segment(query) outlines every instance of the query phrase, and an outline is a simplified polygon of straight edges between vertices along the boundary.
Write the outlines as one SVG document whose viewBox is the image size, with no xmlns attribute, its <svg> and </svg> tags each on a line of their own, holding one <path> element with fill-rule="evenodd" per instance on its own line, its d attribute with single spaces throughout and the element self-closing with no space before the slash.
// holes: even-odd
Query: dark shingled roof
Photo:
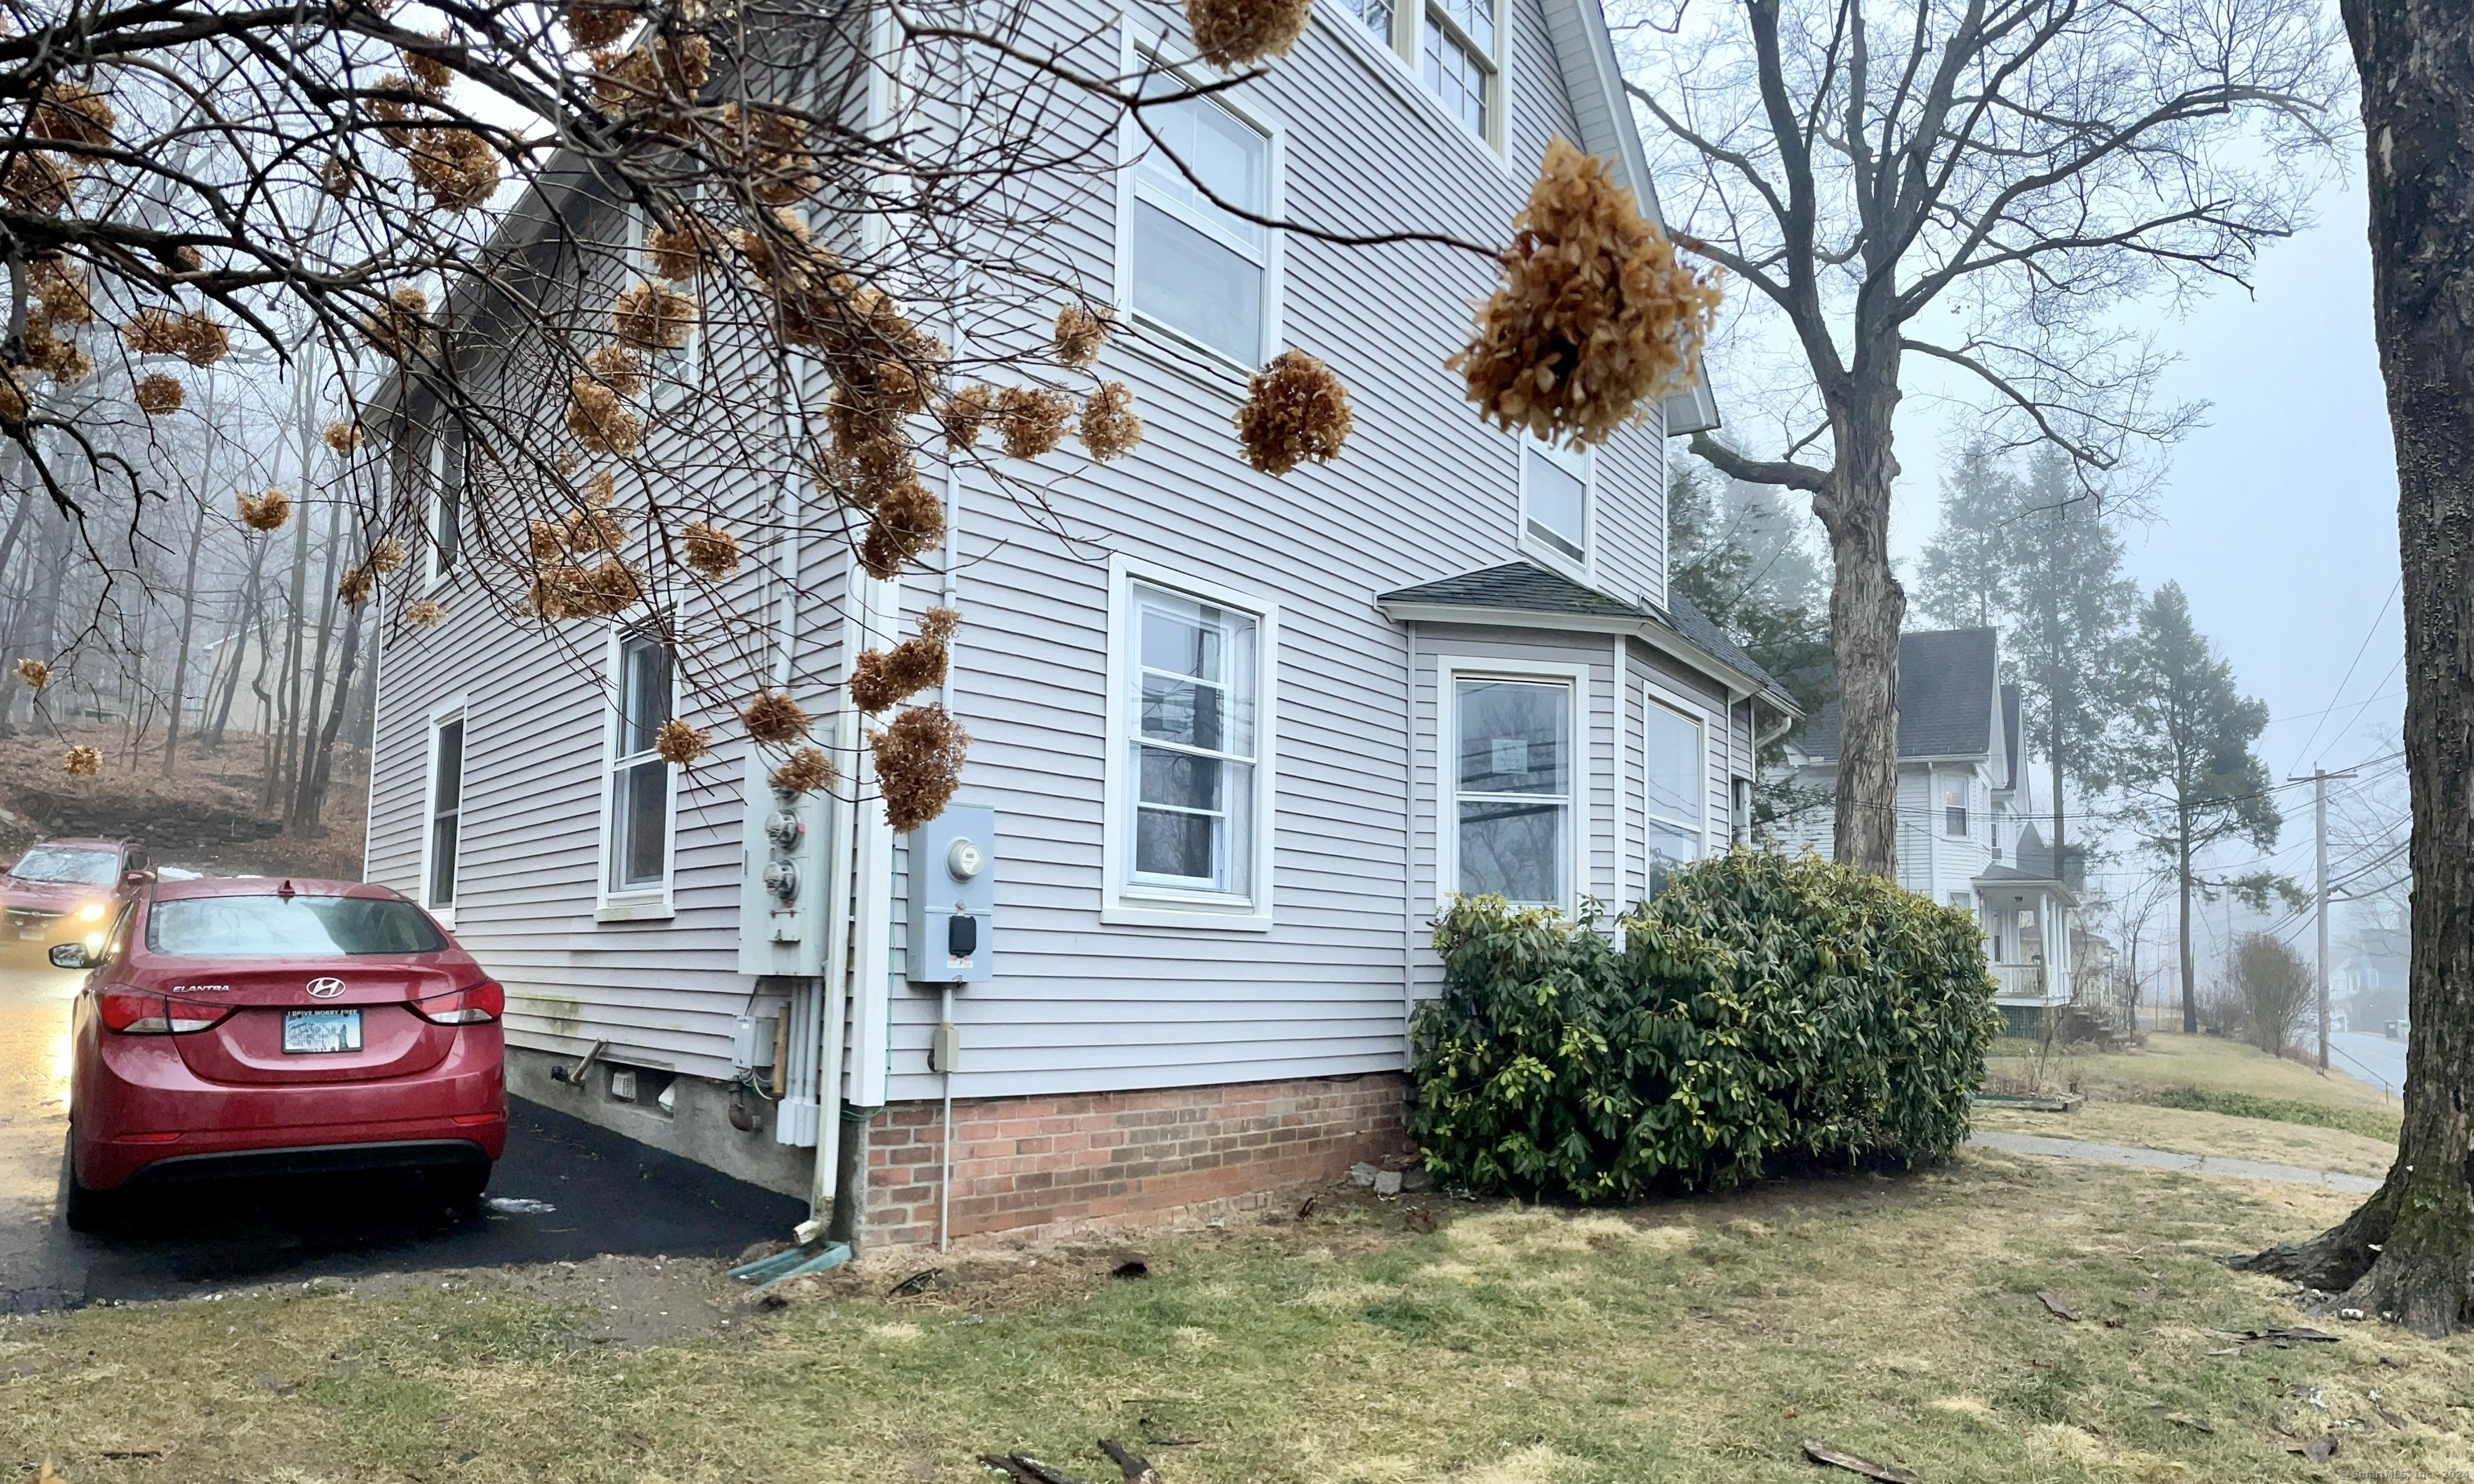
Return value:
<svg viewBox="0 0 2474 1484">
<path fill-rule="evenodd" d="M 1647 620 L 1661 625 L 1720 663 L 1758 682 L 1779 705 L 1793 707 L 1784 688 L 1719 627 L 1682 597 L 1671 593 L 1667 608 L 1622 602 L 1560 573 L 1521 560 L 1380 595 L 1377 602 L 1485 608 L 1624 620 Z"/>
<path fill-rule="evenodd" d="M 2052 847 L 2044 840 L 2035 825 L 2030 823 L 2022 827 L 2012 854 L 2013 864 L 1990 864 L 1974 878 L 1977 882 L 2046 885 L 2062 885 L 2067 891 L 2074 891 L 2080 883 L 2055 874 Z M 2070 877 L 2080 876 L 2081 851 L 2075 845 L 2070 850 L 2071 863 Z"/>
<path fill-rule="evenodd" d="M 1954 756 L 1989 752 L 1997 677 L 1996 632 L 1988 628 L 1905 633 L 1901 638 L 1899 653 L 1899 750 L 1902 757 Z M 1838 754 L 1841 721 L 1840 704 L 1833 699 L 1802 730 L 1793 746 L 1814 760 L 1834 760 Z"/>
</svg>

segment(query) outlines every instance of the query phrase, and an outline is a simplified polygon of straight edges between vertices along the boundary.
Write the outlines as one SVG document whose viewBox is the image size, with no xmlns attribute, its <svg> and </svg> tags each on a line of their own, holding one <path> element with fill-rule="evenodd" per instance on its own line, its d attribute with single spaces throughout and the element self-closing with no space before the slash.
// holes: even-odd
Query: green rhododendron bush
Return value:
<svg viewBox="0 0 2474 1484">
<path fill-rule="evenodd" d="M 1597 920 L 1480 897 L 1456 900 L 1435 924 L 1445 987 L 1413 1018 L 1417 1099 L 1410 1123 L 1431 1172 L 1473 1188 L 1620 1203 L 1661 1189 L 1713 1190 L 1758 1177 L 1767 1160 L 1914 1160 L 1945 1156 L 1967 1135 L 1969 1094 L 1982 1083 L 1984 1053 L 2001 1025 L 1976 919 L 1873 876 L 1811 858 L 1739 850 L 1681 869 L 1660 894 L 1624 914 L 1613 938 Z"/>
</svg>

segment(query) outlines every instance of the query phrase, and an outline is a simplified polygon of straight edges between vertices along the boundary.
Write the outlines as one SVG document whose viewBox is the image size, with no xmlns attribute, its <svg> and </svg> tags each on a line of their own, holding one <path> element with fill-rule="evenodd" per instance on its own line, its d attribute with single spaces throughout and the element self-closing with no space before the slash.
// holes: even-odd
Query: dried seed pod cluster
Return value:
<svg viewBox="0 0 2474 1484">
<path fill-rule="evenodd" d="M 201 313 L 169 311 L 155 307 L 142 308 L 121 327 L 122 338 L 132 355 L 176 355 L 199 367 L 211 366 L 225 357 L 230 348 L 229 332 L 209 317 Z"/>
<path fill-rule="evenodd" d="M 770 772 L 768 780 L 772 788 L 795 793 L 818 792 L 830 789 L 837 780 L 837 771 L 829 757 L 821 750 L 813 746 L 804 746 L 795 749 Z"/>
<path fill-rule="evenodd" d="M 591 375 L 607 386 L 619 397 L 631 399 L 642 395 L 645 385 L 646 362 L 639 352 L 625 345 L 614 343 L 595 347 L 586 357 L 586 366 Z"/>
<path fill-rule="evenodd" d="M 293 510 L 293 499 L 281 490 L 271 487 L 256 495 L 244 493 L 236 496 L 237 514 L 244 524 L 254 531 L 267 532 L 281 528 L 289 520 Z"/>
<path fill-rule="evenodd" d="M 328 449 L 340 456 L 348 457 L 357 450 L 362 441 L 362 429 L 356 422 L 334 420 L 326 424 L 323 432 L 323 441 Z"/>
<path fill-rule="evenodd" d="M 586 449 L 595 453 L 624 457 L 632 454 L 642 446 L 643 420 L 622 402 L 620 394 L 606 382 L 590 375 L 571 379 L 570 396 L 564 420 L 567 430 Z"/>
<path fill-rule="evenodd" d="M 565 7 L 561 15 L 561 23 L 570 42 L 578 48 L 590 52 L 607 51 L 624 39 L 636 21 L 635 12 L 628 6 L 595 4 L 575 0 Z"/>
<path fill-rule="evenodd" d="M 949 450 L 958 451 L 970 450 L 976 446 L 982 427 L 993 414 L 996 395 L 986 386 L 976 383 L 957 390 L 940 404 L 937 414 Z"/>
<path fill-rule="evenodd" d="M 400 569 L 406 559 L 407 553 L 403 543 L 398 537 L 388 536 L 373 545 L 364 564 L 373 574 L 385 575 Z"/>
<path fill-rule="evenodd" d="M 523 606 L 540 617 L 554 621 L 585 618 L 608 617 L 622 613 L 643 599 L 646 578 L 641 568 L 614 556 L 591 566 L 560 559 L 538 565 Z"/>
<path fill-rule="evenodd" d="M 1061 393 L 1031 387 L 1007 387 L 997 395 L 995 413 L 997 427 L 1007 457 L 1029 460 L 1051 451 L 1061 442 L 1067 420 L 1074 410 L 1072 400 Z"/>
<path fill-rule="evenodd" d="M 1605 162 L 1559 137 L 1551 141 L 1526 205 L 1515 221 L 1516 240 L 1502 255 L 1502 282 L 1478 313 L 1473 338 L 1447 364 L 1464 375 L 1467 396 L 1491 422 L 1546 440 L 1592 445 L 1654 410 L 1661 399 L 1690 386 L 1696 358 L 1710 333 L 1721 296 L 1717 283 L 1684 265 L 1666 235 L 1642 216 L 1632 193 L 1610 179 Z"/>
<path fill-rule="evenodd" d="M 354 566 L 344 572 L 338 582 L 337 595 L 348 605 L 358 606 L 366 602 L 375 593 L 376 575 L 365 566 Z"/>
<path fill-rule="evenodd" d="M 1141 418 L 1132 411 L 1132 393 L 1123 382 L 1110 381 L 1094 391 L 1082 404 L 1078 435 L 1091 458 L 1104 464 L 1123 456 L 1140 444 L 1145 429 Z"/>
<path fill-rule="evenodd" d="M 51 669 L 47 663 L 37 659 L 22 658 L 15 662 L 13 672 L 16 678 L 30 689 L 38 692 L 46 688 L 52 679 Z"/>
<path fill-rule="evenodd" d="M 1105 339 L 1112 317 L 1104 311 L 1095 311 L 1079 304 L 1068 304 L 1059 310 L 1054 326 L 1052 350 L 1059 364 L 1078 369 L 1087 368 L 1095 361 Z"/>
<path fill-rule="evenodd" d="M 1281 353 L 1249 379 L 1249 398 L 1235 415 L 1239 437 L 1249 465 L 1259 472 L 1281 476 L 1307 460 L 1327 463 L 1337 457 L 1354 424 L 1345 386 L 1323 362 L 1294 348 Z"/>
<path fill-rule="evenodd" d="M 660 279 L 681 282 L 692 280 L 704 265 L 706 255 L 705 238 L 691 222 L 675 228 L 655 228 L 646 234 L 643 249 L 646 268 Z"/>
<path fill-rule="evenodd" d="M 167 374 L 152 374 L 137 380 L 133 387 L 133 400 L 140 411 L 150 417 L 167 415 L 180 409 L 185 401 L 185 391 L 182 382 Z"/>
<path fill-rule="evenodd" d="M 959 622 L 958 611 L 938 605 L 924 613 L 917 633 L 887 650 L 866 650 L 857 657 L 847 688 L 854 705 L 862 712 L 873 714 L 888 709 L 923 690 L 943 683 L 949 670 L 948 641 Z"/>
<path fill-rule="evenodd" d="M 410 360 L 426 346 L 425 326 L 429 306 L 424 293 L 417 287 L 406 285 L 394 289 L 380 313 L 363 322 L 359 329 L 366 343 L 382 354 L 399 361 Z"/>
<path fill-rule="evenodd" d="M 404 142 L 403 156 L 412 184 L 427 194 L 436 210 L 461 214 L 487 203 L 496 192 L 502 177 L 499 155 L 481 134 L 469 129 L 441 127 L 414 130 Z"/>
<path fill-rule="evenodd" d="M 687 766 L 706 756 L 710 750 L 710 734 L 677 718 L 664 720 L 657 730 L 654 751 L 664 762 L 676 766 Z"/>
<path fill-rule="evenodd" d="M 886 580 L 897 574 L 904 564 L 943 542 L 946 525 L 942 500 L 914 476 L 887 490 L 879 502 L 859 554 L 861 567 L 872 576 Z"/>
<path fill-rule="evenodd" d="M 685 347 L 694 332 L 699 302 L 692 296 L 650 281 L 641 280 L 620 291 L 612 301 L 611 313 L 615 332 L 620 344 L 647 351 L 673 350 Z"/>
<path fill-rule="evenodd" d="M 760 691 L 740 713 L 740 719 L 748 736 L 758 742 L 769 745 L 787 744 L 807 736 L 811 725 L 809 715 L 785 691 Z"/>
<path fill-rule="evenodd" d="M 434 628 L 444 620 L 447 612 L 440 603 L 432 599 L 423 598 L 408 605 L 403 612 L 403 620 L 412 627 L 424 629 Z"/>
<path fill-rule="evenodd" d="M 911 830 L 937 817 L 956 791 L 970 740 L 963 728 L 939 705 L 906 709 L 885 727 L 867 734 L 877 781 L 889 826 L 898 832 Z"/>
<path fill-rule="evenodd" d="M 66 750 L 62 765 L 62 771 L 71 777 L 90 777 L 99 774 L 102 762 L 101 752 L 92 745 L 73 745 Z"/>
<path fill-rule="evenodd" d="M 733 574 L 740 562 L 740 548 L 737 538 L 724 528 L 709 523 L 692 522 L 680 528 L 680 541 L 683 561 L 700 576 L 712 581 L 719 581 Z"/>
<path fill-rule="evenodd" d="M 1302 35 L 1310 16 L 1313 0 L 1184 0 L 1184 10 L 1197 52 L 1204 61 L 1223 68 L 1233 68 L 1286 55 Z"/>
</svg>

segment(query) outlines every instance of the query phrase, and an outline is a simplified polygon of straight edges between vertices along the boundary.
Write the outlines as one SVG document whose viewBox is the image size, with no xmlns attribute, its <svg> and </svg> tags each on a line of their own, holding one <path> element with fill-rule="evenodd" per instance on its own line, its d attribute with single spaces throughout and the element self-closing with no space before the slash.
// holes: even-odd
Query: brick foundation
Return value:
<svg viewBox="0 0 2474 1484">
<path fill-rule="evenodd" d="M 958 1100 L 954 1105 L 955 1161 L 950 1214 L 952 1239 L 993 1234 L 1051 1235 L 1263 1204 L 1273 1191 L 1339 1178 L 1354 1163 L 1395 1151 L 1404 1140 L 1404 1081 L 1397 1073 L 1100 1094 Z M 871 1248 L 935 1243 L 943 1141 L 939 1103 L 889 1105 L 867 1127 L 862 1243 Z"/>
</svg>

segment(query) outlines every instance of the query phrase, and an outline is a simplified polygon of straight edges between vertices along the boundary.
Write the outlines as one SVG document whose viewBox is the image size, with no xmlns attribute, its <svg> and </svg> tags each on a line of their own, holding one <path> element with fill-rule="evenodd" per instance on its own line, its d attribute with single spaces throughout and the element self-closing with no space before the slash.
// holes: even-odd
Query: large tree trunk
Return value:
<svg viewBox="0 0 2474 1484">
<path fill-rule="evenodd" d="M 2474 678 L 2465 594 L 2474 578 L 2474 11 L 2462 0 L 2342 0 L 2359 71 L 2367 147 L 2375 325 L 2396 448 L 2408 696 L 2403 733 L 2413 814 L 2409 1039 L 2399 1154 L 2381 1189 L 2344 1223 L 2310 1241 L 2258 1254 L 2252 1265 L 2346 1292 L 2341 1302 L 2438 1336 L 2464 1322 L 2474 1266 L 2474 1204 L 2469 1204 L 2467 1084 L 2474 1066 Z"/>
<path fill-rule="evenodd" d="M 169 776 L 176 770 L 184 707 L 184 694 L 198 602 L 198 570 L 206 514 L 205 503 L 200 499 L 190 535 L 182 584 L 182 606 L 170 689 L 170 718 L 161 768 L 162 775 Z"/>
<path fill-rule="evenodd" d="M 1890 384 L 1831 410 L 1837 460 L 1830 489 L 1814 498 L 1813 507 L 1829 537 L 1834 571 L 1829 631 L 1835 664 L 1841 722 L 1834 810 L 1834 856 L 1837 863 L 1885 877 L 1896 878 L 1898 781 L 1897 653 L 1906 599 L 1889 563 L 1888 531 L 1892 486 L 1898 469 L 1892 450 L 1892 414 L 1898 398 L 1893 369 Z"/>
</svg>

